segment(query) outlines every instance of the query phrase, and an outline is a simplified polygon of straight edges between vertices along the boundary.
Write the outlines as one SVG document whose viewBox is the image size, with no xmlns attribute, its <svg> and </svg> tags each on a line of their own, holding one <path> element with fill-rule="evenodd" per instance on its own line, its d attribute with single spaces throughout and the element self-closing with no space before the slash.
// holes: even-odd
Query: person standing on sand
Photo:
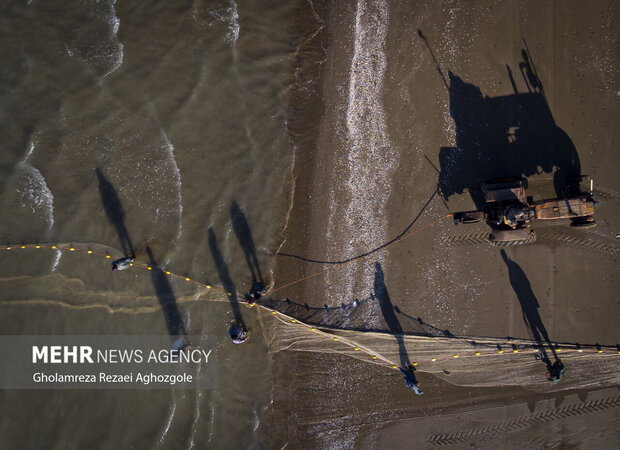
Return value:
<svg viewBox="0 0 620 450">
<path fill-rule="evenodd" d="M 111 267 L 112 271 L 120 271 L 125 270 L 130 268 L 132 263 L 135 261 L 135 257 L 125 257 L 120 259 L 119 259 L 112 262 Z"/>
<path fill-rule="evenodd" d="M 423 395 L 423 391 L 419 387 L 419 383 L 415 377 L 414 370 L 413 366 L 409 366 L 407 369 L 399 368 L 400 372 L 403 374 L 405 383 L 407 387 L 411 390 L 417 395 Z"/>
<path fill-rule="evenodd" d="M 391 333 L 393 333 L 398 345 L 401 367 L 399 369 L 403 375 L 406 386 L 410 389 L 417 395 L 421 395 L 424 393 L 419 389 L 419 384 L 414 373 L 415 370 L 409 358 L 404 339 L 404 331 L 396 315 L 394 306 L 392 303 L 385 284 L 384 272 L 380 263 L 376 261 L 375 265 L 374 296 L 377 300 L 384 319 Z"/>
<path fill-rule="evenodd" d="M 561 376 L 567 371 L 557 354 L 553 343 L 550 338 L 539 311 L 540 305 L 534 293 L 528 278 L 522 268 L 507 255 L 506 251 L 502 249 L 500 254 L 508 269 L 509 280 L 521 307 L 524 322 L 532 338 L 537 344 L 539 354 L 549 373 L 548 379 L 554 384 L 560 381 Z M 544 345 L 546 344 L 554 360 L 552 364 Z"/>
<path fill-rule="evenodd" d="M 233 321 L 229 329 L 229 336 L 234 344 L 240 344 L 244 343 L 247 339 L 247 331 L 242 328 L 236 321 Z"/>
<path fill-rule="evenodd" d="M 552 365 L 548 366 L 549 375 L 548 379 L 552 384 L 556 384 L 560 381 L 562 376 L 566 371 L 566 369 L 562 362 L 558 358 Z"/>
</svg>

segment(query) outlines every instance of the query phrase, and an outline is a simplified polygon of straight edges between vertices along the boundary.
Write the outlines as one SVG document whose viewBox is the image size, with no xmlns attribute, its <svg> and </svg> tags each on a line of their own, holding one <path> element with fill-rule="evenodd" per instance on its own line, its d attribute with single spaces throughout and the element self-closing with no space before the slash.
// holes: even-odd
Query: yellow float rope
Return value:
<svg viewBox="0 0 620 450">
<path fill-rule="evenodd" d="M 250 302 L 243 297 L 238 295 L 235 300 L 249 307 L 257 306 L 271 313 L 273 317 L 282 322 L 295 325 L 308 332 L 322 336 L 326 339 L 348 347 L 354 351 L 367 354 L 371 361 L 393 369 L 400 368 L 397 364 L 348 338 L 333 335 L 328 328 L 323 328 L 302 322 L 290 316 L 261 304 Z M 494 349 L 483 349 L 466 353 L 457 353 L 449 355 L 443 355 L 423 360 L 411 362 L 413 366 L 428 365 L 450 359 L 465 358 L 498 357 L 502 355 L 525 355 L 539 352 L 540 344 L 521 339 L 508 342 L 501 341 L 490 338 L 480 338 L 481 341 L 493 341 Z M 87 248 L 83 248 L 70 244 L 22 244 L 0 246 L 0 251 L 12 251 L 20 249 L 47 249 L 74 252 L 102 257 L 109 260 L 113 257 L 108 253 L 103 253 Z M 553 343 L 554 351 L 576 356 L 583 353 L 608 354 L 613 352 L 620 355 L 620 349 L 612 346 L 565 344 Z M 146 264 L 133 262 L 130 266 L 148 271 L 159 270 L 168 276 L 191 283 L 207 290 L 217 289 L 231 298 L 232 293 L 226 291 L 223 287 L 201 282 L 186 276 L 177 274 L 165 268 L 156 267 Z M 421 228 L 402 237 L 399 241 L 407 238 L 444 218 L 444 217 L 428 224 Z M 297 283 L 309 278 L 305 277 L 281 287 L 282 288 Z M 311 276 L 317 276 L 328 271 L 324 270 Z M 457 337 L 459 338 L 471 340 L 476 338 L 470 337 Z M 517 348 L 515 343 L 519 343 L 521 348 Z M 273 289 L 271 294 L 279 289 Z M 503 346 L 511 348 L 505 350 Z M 339 268 L 346 263 L 338 265 Z"/>
</svg>

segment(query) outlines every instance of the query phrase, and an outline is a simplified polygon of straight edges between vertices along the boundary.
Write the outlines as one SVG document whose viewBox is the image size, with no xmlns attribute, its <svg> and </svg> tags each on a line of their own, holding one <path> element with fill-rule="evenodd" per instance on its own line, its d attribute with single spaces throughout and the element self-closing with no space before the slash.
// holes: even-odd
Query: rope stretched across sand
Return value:
<svg viewBox="0 0 620 450">
<path fill-rule="evenodd" d="M 308 324 L 274 308 L 274 304 L 268 300 L 251 303 L 239 295 L 236 300 L 250 307 L 255 305 L 275 319 L 270 325 L 269 339 L 274 352 L 285 350 L 342 354 L 397 370 L 399 365 L 401 351 L 396 338 L 402 339 L 408 352 L 413 355 L 412 364 L 416 370 L 433 374 L 454 384 L 472 386 L 518 385 L 541 391 L 616 385 L 620 383 L 620 349 L 610 346 L 551 343 L 570 371 L 559 385 L 551 386 L 547 381 L 543 365 L 540 360 L 540 344 L 532 340 L 463 336 L 436 336 L 329 328 Z M 90 255 L 111 259 L 110 253 L 102 248 L 93 251 L 91 247 L 71 244 L 21 244 L 14 246 L 9 245 L 0 247 L 0 251 L 11 251 L 33 249 L 51 250 Z M 222 287 L 195 280 L 167 269 L 134 262 L 133 267 L 147 271 L 158 270 L 173 278 L 202 287 L 206 290 L 222 291 L 222 302 L 229 293 Z M 150 312 L 156 309 L 155 307 L 126 308 L 131 312 Z M 102 305 L 81 305 L 81 307 L 96 307 Z M 17 303 L 7 301 L 4 305 Z"/>
</svg>

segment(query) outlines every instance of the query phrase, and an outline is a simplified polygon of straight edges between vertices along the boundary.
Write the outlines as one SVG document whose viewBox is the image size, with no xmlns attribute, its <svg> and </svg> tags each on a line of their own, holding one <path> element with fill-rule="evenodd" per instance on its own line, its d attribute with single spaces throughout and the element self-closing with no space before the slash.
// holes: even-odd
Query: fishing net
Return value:
<svg viewBox="0 0 620 450">
<path fill-rule="evenodd" d="M 359 330 L 348 330 L 307 325 L 283 313 L 265 310 L 265 315 L 271 316 L 272 320 L 265 319 L 265 327 L 268 331 L 272 348 L 281 351 L 315 352 L 346 355 L 371 364 L 378 364 L 394 370 L 411 363 L 415 371 L 429 373 L 455 385 L 482 387 L 503 386 L 521 386 L 531 390 L 543 392 L 577 388 L 587 388 L 617 385 L 620 380 L 618 373 L 619 352 L 615 348 L 595 346 L 579 346 L 571 344 L 555 344 L 553 351 L 533 341 L 514 339 L 510 340 L 484 337 L 421 335 Z M 555 359 L 553 352 L 566 368 L 566 373 L 556 385 L 549 382 L 547 364 L 541 360 L 544 351 L 552 363 Z"/>
<path fill-rule="evenodd" d="M 254 305 L 247 304 L 241 296 L 232 295 L 220 286 L 171 272 L 159 266 L 136 263 L 134 269 L 114 274 L 101 271 L 101 258 L 113 260 L 108 248 L 92 245 L 64 244 L 33 245 L 3 248 L 2 260 L 5 264 L 5 274 L 0 280 L 0 291 L 7 293 L 9 300 L 2 300 L 3 305 L 37 305 L 60 306 L 73 309 L 103 308 L 112 313 L 135 314 L 156 312 L 162 307 L 153 292 L 153 283 L 167 284 L 180 308 L 186 309 L 199 302 L 237 303 L 243 315 L 248 315 L 250 307 L 254 310 L 272 352 L 289 351 L 345 355 L 370 364 L 378 364 L 390 371 L 409 366 L 413 372 L 429 373 L 455 385 L 483 387 L 500 386 L 520 386 L 537 391 L 554 391 L 567 389 L 612 386 L 620 383 L 618 367 L 620 352 L 616 347 L 562 343 L 543 344 L 530 340 L 454 335 L 394 309 L 399 314 L 402 331 L 397 333 L 368 328 L 364 320 L 364 308 L 376 307 L 376 300 L 373 296 L 336 307 L 315 308 L 286 299 L 263 297 Z M 556 385 L 549 382 L 549 364 L 560 359 L 567 372 Z M 49 271 L 43 267 L 54 263 L 55 253 L 63 253 L 62 273 Z M 47 257 L 33 259 L 31 250 L 49 250 Z"/>
</svg>

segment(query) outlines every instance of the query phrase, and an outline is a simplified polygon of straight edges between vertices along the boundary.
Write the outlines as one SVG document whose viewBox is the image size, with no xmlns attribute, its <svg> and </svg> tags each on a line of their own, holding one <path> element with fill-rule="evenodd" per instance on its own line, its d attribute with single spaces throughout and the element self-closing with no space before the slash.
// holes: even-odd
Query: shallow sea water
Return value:
<svg viewBox="0 0 620 450">
<path fill-rule="evenodd" d="M 199 281 L 212 283 L 243 294 L 256 280 L 271 281 L 275 254 L 289 207 L 294 150 L 286 129 L 287 98 L 297 38 L 293 26 L 294 2 L 260 1 L 228 1 L 130 2 L 110 0 L 30 1 L 4 2 L 0 16 L 0 53 L 4 62 L 0 77 L 0 123 L 3 139 L 0 155 L 0 242 L 7 243 L 53 242 L 105 248 L 114 258 L 133 248 L 139 262 L 151 262 Z M 267 446 L 271 397 L 270 356 L 265 338 L 268 332 L 256 310 L 240 308 L 251 334 L 248 344 L 232 346 L 225 333 L 234 313 L 223 294 L 171 279 L 170 285 L 188 334 L 219 336 L 213 390 L 107 391 L 1 391 L 0 447 L 218 448 Z M 166 322 L 157 301 L 156 284 L 146 271 L 110 272 L 108 261 L 79 253 L 34 249 L 1 254 L 0 299 L 2 334 L 166 334 Z"/>
</svg>

